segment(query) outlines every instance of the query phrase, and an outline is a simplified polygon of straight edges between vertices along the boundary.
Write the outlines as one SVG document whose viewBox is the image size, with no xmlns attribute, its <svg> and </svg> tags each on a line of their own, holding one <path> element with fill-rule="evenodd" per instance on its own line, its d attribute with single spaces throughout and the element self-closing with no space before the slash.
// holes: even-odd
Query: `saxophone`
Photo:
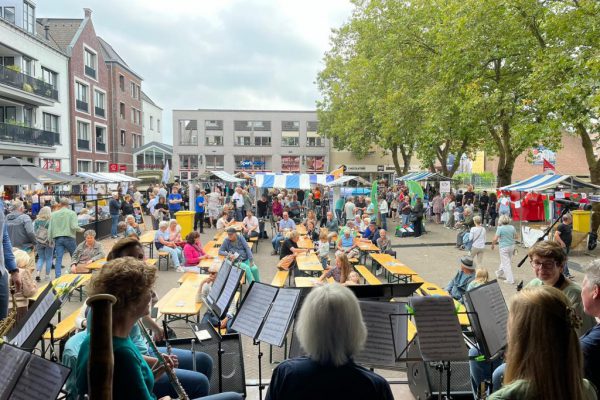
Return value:
<svg viewBox="0 0 600 400">
<path fill-rule="evenodd" d="M 156 356 L 159 363 L 163 365 L 166 373 L 170 381 L 172 386 L 177 394 L 179 400 L 190 400 L 187 394 L 178 379 L 176 375 L 174 370 L 167 364 L 164 358 L 157 348 L 153 340 L 142 323 L 139 319 L 137 323 L 142 333 L 148 344 Z"/>
<path fill-rule="evenodd" d="M 0 344 L 3 339 L 13 328 L 17 321 L 17 305 L 15 297 L 15 288 L 13 284 L 10 289 L 11 296 L 12 302 L 12 308 L 9 312 L 6 318 L 0 321 Z"/>
</svg>

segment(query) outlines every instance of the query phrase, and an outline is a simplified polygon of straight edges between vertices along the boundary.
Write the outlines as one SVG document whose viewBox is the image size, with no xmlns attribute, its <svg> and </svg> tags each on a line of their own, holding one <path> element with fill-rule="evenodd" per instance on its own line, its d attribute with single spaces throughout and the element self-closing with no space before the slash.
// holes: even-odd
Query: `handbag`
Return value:
<svg viewBox="0 0 600 400">
<path fill-rule="evenodd" d="M 295 260 L 295 256 L 294 254 L 290 254 L 290 255 L 284 257 L 278 262 L 277 267 L 279 270 L 283 270 L 288 271 L 291 266 Z"/>
</svg>

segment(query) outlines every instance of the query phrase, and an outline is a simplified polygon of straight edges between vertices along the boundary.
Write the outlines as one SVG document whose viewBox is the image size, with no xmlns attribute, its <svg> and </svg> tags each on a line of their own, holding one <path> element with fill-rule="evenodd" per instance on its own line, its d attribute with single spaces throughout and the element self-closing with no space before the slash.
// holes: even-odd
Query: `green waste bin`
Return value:
<svg viewBox="0 0 600 400">
<path fill-rule="evenodd" d="M 181 227 L 181 234 L 182 240 L 185 240 L 186 236 L 193 231 L 195 211 L 179 211 L 175 213 L 175 217 L 178 223 Z"/>
</svg>

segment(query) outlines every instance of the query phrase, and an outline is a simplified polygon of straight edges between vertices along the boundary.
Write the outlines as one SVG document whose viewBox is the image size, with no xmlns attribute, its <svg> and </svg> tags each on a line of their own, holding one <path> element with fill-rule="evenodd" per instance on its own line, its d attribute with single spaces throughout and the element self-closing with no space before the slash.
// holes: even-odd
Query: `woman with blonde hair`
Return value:
<svg viewBox="0 0 600 400">
<path fill-rule="evenodd" d="M 478 268 L 476 272 L 474 280 L 469 283 L 467 287 L 467 291 L 473 289 L 489 282 L 489 274 L 487 270 L 482 268 Z"/>
<path fill-rule="evenodd" d="M 295 324 L 295 332 L 302 347 L 309 356 L 285 360 L 277 366 L 273 372 L 266 397 L 267 400 L 342 399 L 392 400 L 393 396 L 388 382 L 376 373 L 356 364 L 353 359 L 363 348 L 367 335 L 367 331 L 356 296 L 347 287 L 336 284 L 313 288 L 304 301 Z M 322 329 L 329 326 L 332 329 Z"/>
<path fill-rule="evenodd" d="M 347 281 L 350 274 L 353 270 L 351 265 L 346 254 L 344 253 L 336 254 L 335 262 L 335 266 L 331 267 L 324 271 L 319 280 L 321 282 L 325 281 L 325 279 L 332 277 L 338 283 L 344 283 Z"/>
<path fill-rule="evenodd" d="M 512 300 L 508 325 L 508 346 L 503 387 L 491 395 L 489 399 L 509 399 L 513 400 L 528 399 L 561 400 L 597 400 L 595 390 L 588 380 L 583 378 L 583 366 L 582 355 L 576 330 L 581 323 L 565 295 L 558 289 L 546 285 L 533 288 L 526 288 L 517 294 Z"/>
<path fill-rule="evenodd" d="M 54 248 L 51 242 L 51 239 L 48 234 L 48 226 L 51 214 L 51 207 L 45 206 L 39 212 L 36 219 L 33 224 L 34 229 L 34 233 L 36 237 L 36 251 L 38 255 L 35 277 L 36 281 L 40 281 L 41 270 L 44 264 L 46 265 L 45 276 L 45 280 L 49 280 L 53 260 Z"/>
<path fill-rule="evenodd" d="M 171 219 L 169 222 L 168 233 L 169 231 L 169 240 L 173 242 L 180 242 L 182 241 L 181 232 L 181 227 L 178 223 L 176 219 Z"/>
</svg>

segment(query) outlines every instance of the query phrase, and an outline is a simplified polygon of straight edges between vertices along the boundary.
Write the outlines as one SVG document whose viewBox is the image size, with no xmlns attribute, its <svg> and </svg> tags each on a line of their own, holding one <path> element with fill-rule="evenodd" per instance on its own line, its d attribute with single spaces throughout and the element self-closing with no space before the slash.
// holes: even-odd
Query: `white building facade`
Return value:
<svg viewBox="0 0 600 400">
<path fill-rule="evenodd" d="M 245 172 L 324 173 L 329 170 L 329 140 L 321 137 L 318 133 L 318 119 L 315 111 L 230 110 L 219 110 L 202 109 L 198 110 L 173 110 L 173 172 L 183 180 L 192 179 L 207 170 L 223 170 L 230 173 Z"/>
<path fill-rule="evenodd" d="M 46 39 L 42 23 L 35 21 L 35 4 L 30 2 L 0 1 L 0 157 L 7 158 L 15 156 L 24 159 L 51 170 L 70 173 L 69 106 L 69 92 L 68 57 L 50 40 Z"/>
<path fill-rule="evenodd" d="M 163 143 L 162 123 L 163 119 L 162 113 L 163 111 L 147 94 L 142 91 L 142 107 L 143 129 L 143 144 L 154 142 Z M 136 162 L 134 156 L 134 165 Z"/>
</svg>

